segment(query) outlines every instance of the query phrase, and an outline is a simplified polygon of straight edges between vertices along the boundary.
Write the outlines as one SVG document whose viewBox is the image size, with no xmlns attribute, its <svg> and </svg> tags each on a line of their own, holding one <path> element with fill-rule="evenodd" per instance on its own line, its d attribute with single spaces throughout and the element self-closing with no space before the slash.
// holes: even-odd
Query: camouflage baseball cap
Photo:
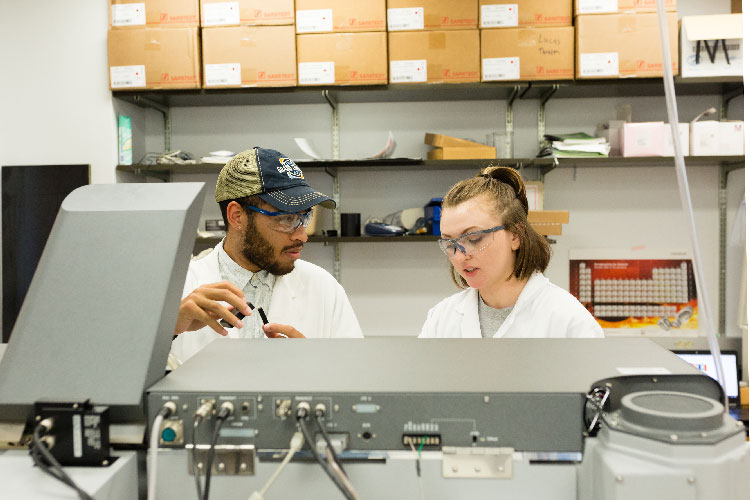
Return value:
<svg viewBox="0 0 750 500">
<path fill-rule="evenodd" d="M 256 195 L 279 210 L 287 212 L 300 212 L 319 204 L 326 208 L 335 208 L 335 202 L 324 194 L 316 191 L 308 185 L 300 168 L 289 158 L 274 150 L 255 147 L 253 149 L 241 152 L 234 157 L 222 168 L 217 181 L 215 192 L 215 201 L 233 200 Z"/>
</svg>

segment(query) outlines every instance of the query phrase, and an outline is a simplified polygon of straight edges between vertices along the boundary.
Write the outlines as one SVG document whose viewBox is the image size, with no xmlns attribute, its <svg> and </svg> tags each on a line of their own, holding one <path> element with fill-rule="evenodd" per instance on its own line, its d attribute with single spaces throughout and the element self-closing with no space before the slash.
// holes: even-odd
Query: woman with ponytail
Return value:
<svg viewBox="0 0 750 500">
<path fill-rule="evenodd" d="M 461 181 L 452 187 L 445 197 L 442 206 L 440 247 L 450 260 L 452 278 L 461 291 L 445 299 L 430 310 L 419 337 L 534 338 L 603 337 L 601 327 L 575 297 L 552 283 L 542 274 L 550 261 L 550 247 L 546 240 L 531 227 L 527 219 L 528 207 L 523 180 L 517 171 L 510 167 L 486 167 L 475 177 Z"/>
</svg>

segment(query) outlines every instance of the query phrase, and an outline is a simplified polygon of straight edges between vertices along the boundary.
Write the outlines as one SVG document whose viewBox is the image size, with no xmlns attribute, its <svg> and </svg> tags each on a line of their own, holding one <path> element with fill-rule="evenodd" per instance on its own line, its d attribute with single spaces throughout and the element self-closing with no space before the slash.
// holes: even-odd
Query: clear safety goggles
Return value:
<svg viewBox="0 0 750 500">
<path fill-rule="evenodd" d="M 272 228 L 278 231 L 289 233 L 293 233 L 301 227 L 308 227 L 312 220 L 312 208 L 302 212 L 295 213 L 287 212 L 272 212 L 250 205 L 244 205 L 247 209 L 272 217 Z"/>
<path fill-rule="evenodd" d="M 505 229 L 505 225 L 500 225 L 492 228 L 471 232 L 454 239 L 443 238 L 438 240 L 438 244 L 441 249 L 449 258 L 455 256 L 459 251 L 466 256 L 471 256 L 483 250 L 493 242 L 495 232 Z"/>
</svg>

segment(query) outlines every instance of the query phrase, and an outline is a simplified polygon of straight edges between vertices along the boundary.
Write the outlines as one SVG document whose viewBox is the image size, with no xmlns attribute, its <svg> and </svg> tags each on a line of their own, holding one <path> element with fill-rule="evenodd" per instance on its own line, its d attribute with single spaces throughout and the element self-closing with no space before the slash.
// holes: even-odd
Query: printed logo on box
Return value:
<svg viewBox="0 0 750 500">
<path fill-rule="evenodd" d="M 296 24 L 298 33 L 329 31 L 333 31 L 333 16 L 332 9 L 318 9 L 316 10 L 300 10 L 296 11 Z"/>
<path fill-rule="evenodd" d="M 145 3 L 129 3 L 127 4 L 116 4 L 112 5 L 112 26 L 127 26 L 146 25 L 146 14 Z"/>
<path fill-rule="evenodd" d="M 610 53 L 592 53 L 580 54 L 580 76 L 619 76 L 619 60 L 617 51 Z"/>
<path fill-rule="evenodd" d="M 512 80 L 520 80 L 520 57 L 509 57 L 505 58 L 486 58 L 482 59 L 482 79 L 485 81 Z"/>
<path fill-rule="evenodd" d="M 224 64 L 204 64 L 206 86 L 212 86 L 227 85 L 240 86 L 242 82 L 241 77 L 241 63 L 226 63 Z"/>
<path fill-rule="evenodd" d="M 114 66 L 110 67 L 111 88 L 146 87 L 146 78 L 145 65 L 134 65 L 132 66 Z"/>
<path fill-rule="evenodd" d="M 481 28 L 502 27 L 513 27 L 518 26 L 518 4 L 496 4 L 492 5 L 481 5 Z"/>
<path fill-rule="evenodd" d="M 332 61 L 326 61 L 324 62 L 312 62 L 298 63 L 299 84 L 316 85 L 332 84 L 335 83 L 335 63 Z"/>
<path fill-rule="evenodd" d="M 239 2 L 220 2 L 218 3 L 211 3 L 203 4 L 203 9 L 202 24 L 205 26 L 214 26 L 223 25 L 240 24 L 240 13 Z"/>
<path fill-rule="evenodd" d="M 387 10 L 388 31 L 411 30 L 424 30 L 424 7 L 414 7 L 412 8 L 392 8 Z"/>
<path fill-rule="evenodd" d="M 396 60 L 390 62 L 390 83 L 419 82 L 427 82 L 427 60 Z"/>
<path fill-rule="evenodd" d="M 618 5 L 617 0 L 578 0 L 578 14 L 585 14 L 608 13 L 616 13 L 618 10 Z"/>
</svg>

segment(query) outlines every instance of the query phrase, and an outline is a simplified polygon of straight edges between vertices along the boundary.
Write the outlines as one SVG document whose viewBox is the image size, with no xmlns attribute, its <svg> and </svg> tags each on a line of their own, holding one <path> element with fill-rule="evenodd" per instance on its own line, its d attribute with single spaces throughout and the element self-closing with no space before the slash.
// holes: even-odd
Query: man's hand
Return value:
<svg viewBox="0 0 750 500">
<path fill-rule="evenodd" d="M 238 328 L 242 328 L 242 322 L 232 314 L 231 309 L 240 309 L 247 317 L 253 313 L 245 301 L 243 292 L 229 281 L 225 281 L 201 286 L 184 298 L 181 302 L 174 334 L 178 335 L 186 331 L 193 331 L 208 326 L 221 335 L 226 336 L 228 332 L 217 322 L 223 319 Z M 225 302 L 232 307 L 224 306 L 219 302 Z"/>
<path fill-rule="evenodd" d="M 305 336 L 293 327 L 289 325 L 286 325 L 274 323 L 267 323 L 263 327 L 264 332 L 268 338 L 305 338 Z"/>
</svg>

